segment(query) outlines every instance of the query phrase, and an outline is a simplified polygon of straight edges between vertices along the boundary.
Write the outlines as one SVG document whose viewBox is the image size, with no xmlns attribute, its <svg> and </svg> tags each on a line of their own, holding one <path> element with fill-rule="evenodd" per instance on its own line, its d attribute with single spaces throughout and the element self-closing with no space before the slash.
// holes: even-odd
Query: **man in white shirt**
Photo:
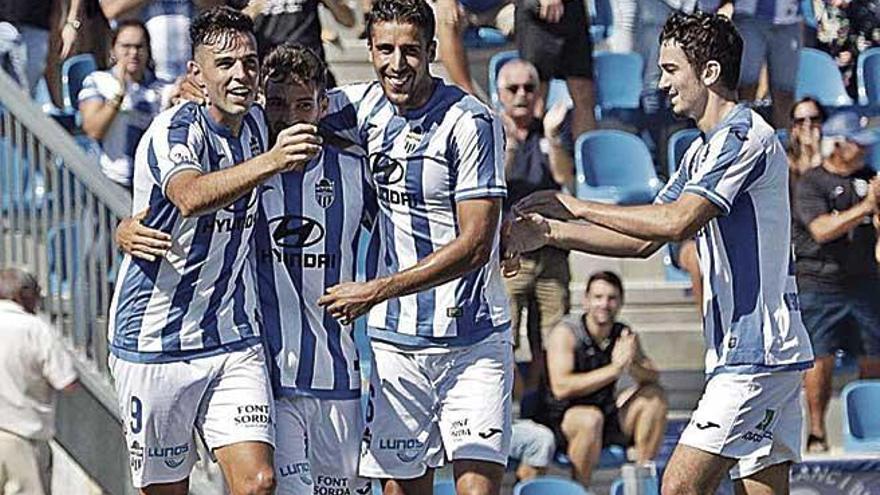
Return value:
<svg viewBox="0 0 880 495">
<path fill-rule="evenodd" d="M 1 332 L 4 344 L 0 348 L 0 493 L 48 494 L 50 490 L 51 468 L 51 451 L 48 442 L 54 434 L 54 418 L 56 391 L 73 391 L 78 380 L 71 357 L 64 348 L 58 334 L 36 315 L 39 304 L 40 288 L 34 277 L 25 271 L 14 268 L 0 269 L 0 319 L 3 323 Z"/>
</svg>

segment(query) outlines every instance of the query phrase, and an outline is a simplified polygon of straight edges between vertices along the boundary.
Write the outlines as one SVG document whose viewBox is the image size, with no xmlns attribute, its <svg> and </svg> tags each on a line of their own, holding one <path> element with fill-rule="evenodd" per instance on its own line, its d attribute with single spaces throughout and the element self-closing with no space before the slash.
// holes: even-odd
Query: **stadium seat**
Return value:
<svg viewBox="0 0 880 495">
<path fill-rule="evenodd" d="M 78 96 L 82 86 L 83 80 L 91 73 L 97 70 L 97 63 L 94 55 L 90 53 L 76 55 L 70 57 L 63 62 L 62 69 L 62 90 L 64 110 L 71 114 L 78 114 Z"/>
<path fill-rule="evenodd" d="M 572 480 L 558 477 L 545 476 L 531 479 L 517 484 L 514 488 L 513 495 L 589 495 L 589 492 L 580 484 Z"/>
<path fill-rule="evenodd" d="M 866 165 L 875 171 L 875 172 L 880 173 L 880 144 L 876 144 L 870 148 L 866 155 L 865 160 Z"/>
<path fill-rule="evenodd" d="M 854 103 L 847 93 L 839 70 L 836 63 L 830 55 L 820 50 L 809 48 L 802 48 L 800 52 L 799 66 L 796 80 L 795 101 L 807 96 L 811 96 L 815 98 L 824 106 L 833 108 L 838 107 L 850 106 Z"/>
<path fill-rule="evenodd" d="M 618 478 L 613 481 L 609 491 L 609 495 L 624 495 L 624 484 L 622 478 Z"/>
<path fill-rule="evenodd" d="M 593 67 L 596 96 L 596 120 L 601 120 L 617 109 L 632 113 L 640 109 L 640 95 L 642 90 L 643 62 L 642 56 L 635 52 L 623 53 L 615 53 L 604 51 L 594 53 Z"/>
<path fill-rule="evenodd" d="M 507 44 L 508 40 L 504 33 L 495 28 L 483 26 L 481 27 L 473 27 L 468 29 L 463 33 L 462 38 L 463 44 L 466 48 L 477 49 L 494 48 L 501 47 Z"/>
<path fill-rule="evenodd" d="M 576 180 L 576 191 L 579 198 L 615 204 L 643 204 L 650 203 L 662 186 L 656 176 L 653 163 L 647 147 L 639 137 L 625 132 L 614 130 L 598 130 L 585 133 L 578 138 L 575 148 Z"/>
<path fill-rule="evenodd" d="M 77 277 L 80 261 L 78 224 L 71 223 L 49 228 L 46 234 L 46 244 L 48 264 L 49 284 L 48 291 L 50 295 L 67 296 L 71 295 L 71 279 Z M 67 249 L 70 249 L 70 259 L 66 254 Z"/>
<path fill-rule="evenodd" d="M 859 380 L 847 384 L 842 391 L 844 433 L 844 449 L 848 452 L 880 452 L 880 414 L 877 414 L 877 405 L 880 401 L 880 380 Z"/>
<path fill-rule="evenodd" d="M 454 480 L 435 480 L 433 487 L 433 495 L 455 495 L 456 493 Z"/>
<path fill-rule="evenodd" d="M 674 174 L 687 149 L 700 133 L 699 129 L 693 128 L 685 128 L 675 132 L 669 137 L 667 149 L 667 160 L 668 172 L 670 177 Z"/>
<path fill-rule="evenodd" d="M 601 450 L 597 469 L 603 469 L 616 468 L 627 462 L 626 451 L 624 447 L 617 445 L 610 445 Z M 567 455 L 561 451 L 557 451 L 554 458 L 555 462 L 563 466 L 570 466 L 571 462 Z"/>
<path fill-rule="evenodd" d="M 860 106 L 880 107 L 880 47 L 874 47 L 865 51 L 860 54 L 857 62 L 857 79 L 859 99 Z"/>
</svg>

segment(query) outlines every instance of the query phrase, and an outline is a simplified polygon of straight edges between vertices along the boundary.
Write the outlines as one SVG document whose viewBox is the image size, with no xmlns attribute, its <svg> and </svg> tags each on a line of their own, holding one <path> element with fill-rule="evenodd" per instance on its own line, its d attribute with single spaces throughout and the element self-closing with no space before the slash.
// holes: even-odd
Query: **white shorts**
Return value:
<svg viewBox="0 0 880 495">
<path fill-rule="evenodd" d="M 370 481 L 357 476 L 359 446 L 363 431 L 363 422 L 360 400 L 327 400 L 310 397 L 282 397 L 275 401 L 277 445 L 275 456 L 278 483 L 276 493 L 280 495 L 320 495 L 369 493 Z"/>
<path fill-rule="evenodd" d="M 736 479 L 747 477 L 771 466 L 785 462 L 800 462 L 803 423 L 802 410 L 802 371 L 749 374 L 723 373 L 710 378 L 698 405 L 680 439 L 680 443 L 711 453 L 739 460 L 730 472 L 731 478 Z"/>
<path fill-rule="evenodd" d="M 210 450 L 239 442 L 256 441 L 274 445 L 274 414 L 270 385 L 262 345 L 257 345 L 246 349 L 187 361 L 163 363 L 137 363 L 110 357 L 109 363 L 115 382 L 130 458 L 133 486 L 140 488 L 153 484 L 176 482 L 187 478 L 197 458 L 193 433 L 198 430 Z"/>
<path fill-rule="evenodd" d="M 361 448 L 360 475 L 369 478 L 413 479 L 422 476 L 428 468 L 441 467 L 447 458 L 453 461 L 463 459 L 487 461 L 505 465 L 509 454 L 511 435 L 511 396 L 513 376 L 512 345 L 506 336 L 496 334 L 470 346 L 451 349 L 441 353 L 409 353 L 393 349 L 390 345 L 373 344 L 373 360 L 366 416 L 367 423 Z"/>
</svg>

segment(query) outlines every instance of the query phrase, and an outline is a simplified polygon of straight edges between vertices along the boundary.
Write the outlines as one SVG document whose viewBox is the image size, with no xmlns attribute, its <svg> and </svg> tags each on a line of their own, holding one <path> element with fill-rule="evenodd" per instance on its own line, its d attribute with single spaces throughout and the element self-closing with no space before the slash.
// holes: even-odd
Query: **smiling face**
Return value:
<svg viewBox="0 0 880 495">
<path fill-rule="evenodd" d="M 502 67 L 498 75 L 499 99 L 502 104 L 504 112 L 515 120 L 531 120 L 535 113 L 535 107 L 537 100 L 537 90 L 539 82 L 535 71 L 531 70 L 528 64 L 519 62 L 509 62 Z"/>
<path fill-rule="evenodd" d="M 327 107 L 327 98 L 317 88 L 314 84 L 297 82 L 288 77 L 285 81 L 268 80 L 266 84 L 266 113 L 271 135 L 271 141 L 274 145 L 278 133 L 296 123 L 304 123 L 317 124 Z"/>
<path fill-rule="evenodd" d="M 436 46 L 433 40 L 426 40 L 418 26 L 404 22 L 390 21 L 386 22 L 378 22 L 372 26 L 370 45 L 370 57 L 376 73 L 385 95 L 392 104 L 397 105 L 402 111 L 418 108 L 427 102 L 433 89 L 433 82 L 429 70 L 429 64 L 435 58 Z"/>
<path fill-rule="evenodd" d="M 684 52 L 676 41 L 667 41 L 661 44 L 658 65 L 661 70 L 661 76 L 658 87 L 669 95 L 673 113 L 679 116 L 698 119 L 705 110 L 709 94 L 708 88 L 703 82 L 700 76 L 688 60 Z"/>
<path fill-rule="evenodd" d="M 122 70 L 125 75 L 132 80 L 138 81 L 141 80 L 149 60 L 149 46 L 146 33 L 142 27 L 138 26 L 124 26 L 119 30 L 112 48 L 112 53 L 113 57 L 116 61 L 116 67 Z"/>
<path fill-rule="evenodd" d="M 225 125 L 237 129 L 255 99 L 259 75 L 259 65 L 255 37 L 249 33 L 229 31 L 218 37 L 215 43 L 197 46 L 194 59 L 190 68 L 197 80 L 205 89 L 211 105 L 209 110 L 214 118 Z"/>
<path fill-rule="evenodd" d="M 622 295 L 616 286 L 604 280 L 594 280 L 590 285 L 588 290 L 585 295 L 584 302 L 588 317 L 597 325 L 606 325 L 614 322 L 622 304 Z"/>
</svg>

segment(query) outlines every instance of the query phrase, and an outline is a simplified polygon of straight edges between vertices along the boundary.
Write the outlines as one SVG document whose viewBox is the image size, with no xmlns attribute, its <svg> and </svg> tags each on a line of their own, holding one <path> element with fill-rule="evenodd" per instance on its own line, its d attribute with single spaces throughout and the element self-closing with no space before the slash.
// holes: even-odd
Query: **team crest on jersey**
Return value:
<svg viewBox="0 0 880 495">
<path fill-rule="evenodd" d="M 315 185 L 315 197 L 318 204 L 325 209 L 333 204 L 335 197 L 335 182 L 325 177 L 317 181 Z"/>
</svg>

